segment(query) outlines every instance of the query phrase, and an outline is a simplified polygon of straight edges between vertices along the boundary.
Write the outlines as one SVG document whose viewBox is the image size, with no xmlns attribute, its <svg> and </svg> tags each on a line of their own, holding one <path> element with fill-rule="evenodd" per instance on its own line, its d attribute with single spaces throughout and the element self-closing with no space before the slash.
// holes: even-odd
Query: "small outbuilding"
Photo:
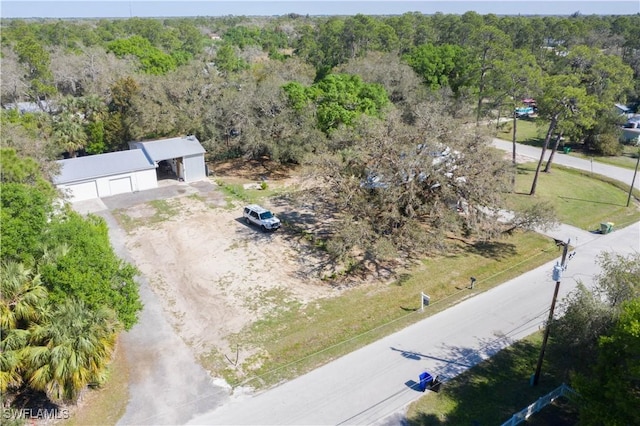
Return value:
<svg viewBox="0 0 640 426">
<path fill-rule="evenodd" d="M 61 168 L 59 175 L 53 179 L 53 183 L 67 195 L 71 202 L 105 197 L 120 194 L 140 191 L 158 187 L 158 179 L 173 179 L 186 182 L 191 182 L 205 178 L 207 174 L 204 158 L 205 150 L 194 135 L 151 141 L 129 142 L 130 150 L 67 159 L 57 161 Z"/>
<path fill-rule="evenodd" d="M 195 136 L 191 136 L 171 138 L 151 141 L 139 141 L 129 142 L 129 147 L 133 150 L 137 149 L 142 151 L 150 162 L 156 165 L 158 170 L 158 179 L 167 178 L 172 178 L 186 182 L 190 182 L 202 179 L 207 176 L 204 156 L 205 150 Z"/>
<path fill-rule="evenodd" d="M 79 201 L 104 197 L 120 194 L 140 191 L 157 187 L 156 165 L 150 161 L 141 150 L 128 150 L 96 155 L 59 160 L 60 172 L 53 180 L 54 184 L 67 195 L 70 201 Z"/>
</svg>

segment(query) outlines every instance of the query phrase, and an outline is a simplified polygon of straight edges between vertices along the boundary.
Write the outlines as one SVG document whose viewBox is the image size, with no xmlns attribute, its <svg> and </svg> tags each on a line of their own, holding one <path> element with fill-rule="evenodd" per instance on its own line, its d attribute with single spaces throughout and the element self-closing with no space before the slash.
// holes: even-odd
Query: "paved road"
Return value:
<svg viewBox="0 0 640 426">
<path fill-rule="evenodd" d="M 299 425 L 384 424 L 386 419 L 392 424 L 397 424 L 399 415 L 407 404 L 424 395 L 413 388 L 420 372 L 426 370 L 446 378 L 451 378 L 492 355 L 501 349 L 539 329 L 546 319 L 554 288 L 551 273 L 553 261 L 500 286 L 471 298 L 459 304 L 278 387 L 253 396 L 234 396 L 229 403 L 209 413 L 192 419 L 188 424 L 237 425 Z M 569 264 L 561 285 L 560 298 L 564 297 L 580 280 L 588 285 L 592 283 L 592 275 L 597 272 L 594 257 L 604 250 L 625 254 L 640 250 L 640 222 L 607 235 L 589 234 L 578 236 L 576 254 Z M 558 228 L 556 236 L 560 239 L 575 238 L 573 229 L 569 229 L 569 235 L 562 235 L 566 228 Z"/>
<path fill-rule="evenodd" d="M 538 330 L 546 319 L 554 288 L 551 276 L 553 261 L 493 289 L 470 298 L 459 304 L 332 362 L 301 377 L 259 394 L 232 396 L 230 402 L 204 415 L 194 417 L 188 424 L 235 425 L 290 425 L 395 424 L 401 423 L 403 411 L 409 403 L 424 395 L 414 389 L 419 373 L 425 370 L 441 376 L 446 381 L 518 340 Z M 558 296 L 564 298 L 580 281 L 590 286 L 598 268 L 594 260 L 599 253 L 606 251 L 628 254 L 640 250 L 640 222 L 607 235 L 592 234 L 563 224 L 546 234 L 561 240 L 571 239 L 577 253 L 569 263 Z M 630 184 L 632 171 L 594 163 L 593 172 L 610 176 Z M 558 153 L 557 163 L 591 171 L 591 162 Z M 539 159 L 540 149 L 519 145 L 518 152 Z M 506 150 L 512 150 L 509 142 L 494 140 L 495 145 Z"/>
<path fill-rule="evenodd" d="M 568 155 L 561 152 L 556 152 L 553 163 L 606 176 L 607 176 L 630 185 L 633 178 L 634 170 L 617 167 Z M 541 148 L 534 147 L 517 143 L 516 153 L 537 160 L 541 157 Z M 493 139 L 493 145 L 498 148 L 508 152 L 512 152 L 512 142 L 499 139 Z M 640 189 L 640 176 L 636 176 L 634 187 Z M 548 150 L 544 160 L 548 160 L 551 150 Z"/>
<path fill-rule="evenodd" d="M 131 366 L 130 400 L 125 414 L 118 424 L 183 424 L 191 420 L 195 424 L 359 424 L 383 423 L 397 424 L 402 417 L 402 408 L 422 395 L 411 388 L 419 372 L 425 369 L 448 377 L 452 377 L 513 342 L 535 331 L 545 318 L 553 289 L 550 274 L 552 264 L 548 264 L 500 287 L 474 297 L 459 305 L 353 353 L 306 375 L 276 388 L 254 396 L 229 395 L 223 385 L 212 382 L 165 319 L 157 298 L 144 279 L 140 279 L 140 292 L 145 305 L 138 324 L 121 338 Z M 566 294 L 578 278 L 589 282 L 589 271 L 594 269 L 593 258 L 602 248 L 628 252 L 631 246 L 638 250 L 638 224 L 603 237 L 563 225 L 548 233 L 555 238 L 577 241 L 578 253 L 570 265 L 569 273 L 563 283 L 561 295 Z M 128 207 L 151 199 L 164 198 L 194 193 L 209 194 L 209 189 L 183 183 L 153 190 L 79 203 L 73 207 L 84 213 L 97 213 L 108 221 L 113 248 L 125 259 L 129 258 L 124 245 L 124 236 L 108 210 Z M 597 168 L 594 172 L 614 176 L 623 181 L 632 179 L 623 174 Z M 536 147 L 518 146 L 519 153 L 537 158 Z M 558 154 L 559 164 L 570 158 L 591 166 L 588 161 Z M 497 145 L 512 149 L 510 142 L 496 141 Z"/>
</svg>

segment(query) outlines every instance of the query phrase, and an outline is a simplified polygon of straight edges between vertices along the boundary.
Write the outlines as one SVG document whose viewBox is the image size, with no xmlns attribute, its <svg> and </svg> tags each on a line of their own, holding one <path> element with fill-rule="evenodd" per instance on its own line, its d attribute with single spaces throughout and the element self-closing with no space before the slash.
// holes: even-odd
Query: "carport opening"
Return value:
<svg viewBox="0 0 640 426">
<path fill-rule="evenodd" d="M 159 161 L 157 165 L 156 171 L 158 180 L 174 180 L 183 181 L 183 163 L 182 158 L 175 158 L 173 159 L 168 159 Z"/>
</svg>

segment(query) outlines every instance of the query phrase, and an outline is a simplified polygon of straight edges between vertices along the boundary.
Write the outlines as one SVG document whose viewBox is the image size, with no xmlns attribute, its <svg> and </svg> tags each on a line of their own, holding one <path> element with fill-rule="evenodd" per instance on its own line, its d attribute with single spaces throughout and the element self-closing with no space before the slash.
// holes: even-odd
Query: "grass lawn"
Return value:
<svg viewBox="0 0 640 426">
<path fill-rule="evenodd" d="M 637 159 L 640 152 L 640 148 L 629 145 L 624 145 L 622 154 L 618 156 L 604 157 L 595 157 L 586 155 L 581 152 L 571 152 L 570 155 L 585 159 L 592 159 L 595 161 L 619 167 L 630 169 L 635 169 L 637 163 Z"/>
<path fill-rule="evenodd" d="M 617 226 L 625 226 L 640 220 L 640 212 L 633 202 L 628 209 L 626 205 L 628 194 L 628 188 L 625 190 L 618 184 L 589 177 L 588 173 L 554 165 L 550 173 L 540 173 L 535 199 L 528 195 L 531 187 L 535 170 L 536 163 L 519 164 L 516 182 L 516 193 L 508 196 L 508 201 L 511 206 L 523 206 L 535 200 L 541 200 L 548 201 L 556 207 L 560 222 L 570 224 L 585 230 L 598 230 L 600 222 L 612 222 Z"/>
<path fill-rule="evenodd" d="M 466 244 L 459 242 L 453 244 L 447 255 L 427 258 L 402 273 L 397 281 L 388 284 L 364 285 L 348 290 L 338 297 L 320 300 L 304 307 L 287 300 L 286 294 L 280 295 L 283 304 L 269 316 L 230 338 L 230 342 L 246 350 L 261 348 L 258 353 L 246 360 L 242 367 L 247 376 L 238 376 L 221 354 L 213 352 L 200 359 L 206 368 L 224 376 L 233 387 L 242 384 L 260 388 L 290 379 L 354 350 L 469 297 L 471 291 L 465 288 L 471 276 L 478 278 L 474 292 L 484 291 L 559 256 L 557 248 L 550 239 L 533 233 L 517 233 L 510 237 L 489 243 Z M 586 229 L 599 229 L 600 222 L 614 222 L 617 228 L 640 220 L 640 212 L 637 207 L 626 208 L 626 192 L 611 184 L 570 169 L 554 167 L 551 174 L 541 174 L 536 200 L 547 200 L 556 206 L 561 221 Z M 532 180 L 535 164 L 520 165 L 517 181 L 517 191 L 527 193 Z M 421 291 L 430 294 L 432 304 L 426 313 L 419 312 Z M 515 193 L 508 195 L 512 204 L 523 204 L 533 201 L 530 196 Z"/>
<path fill-rule="evenodd" d="M 418 400 L 409 406 L 407 416 L 409 425 L 433 426 L 456 425 L 499 425 L 508 420 L 514 414 L 562 384 L 562 373 L 553 365 L 553 361 L 546 357 L 539 384 L 533 388 L 530 384 L 530 378 L 535 370 L 542 339 L 541 333 L 536 333 L 528 338 L 516 343 L 444 384 L 439 393 L 428 392 Z M 569 402 L 565 401 L 561 404 L 548 406 L 528 420 L 526 424 L 541 425 L 574 425 L 576 420 L 575 407 Z"/>
<path fill-rule="evenodd" d="M 280 189 L 275 189 L 265 182 L 262 183 L 261 189 L 245 189 L 243 184 L 248 183 L 245 179 L 235 179 L 226 177 L 228 178 L 218 178 L 215 183 L 220 187 L 225 196 L 228 208 L 235 208 L 234 200 L 240 200 L 247 204 L 251 204 L 258 203 L 262 200 L 276 195 L 282 192 Z"/>
<path fill-rule="evenodd" d="M 541 147 L 543 144 L 548 125 L 547 123 L 540 123 L 538 120 L 526 118 L 527 119 L 518 119 L 517 123 L 516 142 Z M 501 123 L 498 131 L 496 137 L 503 140 L 512 141 L 512 137 L 513 121 Z"/>
<path fill-rule="evenodd" d="M 473 294 L 487 290 L 559 256 L 558 249 L 551 239 L 532 233 L 517 233 L 501 241 L 468 245 L 457 242 L 448 255 L 425 259 L 394 282 L 386 285 L 363 285 L 346 291 L 339 297 L 319 300 L 305 307 L 286 303 L 269 317 L 254 324 L 248 329 L 232 337 L 230 341 L 246 348 L 257 346 L 265 350 L 247 361 L 244 366 L 249 371 L 251 363 L 260 363 L 246 381 L 233 376 L 229 369 L 225 378 L 233 385 L 244 384 L 256 387 L 267 386 L 292 378 L 398 330 L 457 303 Z M 217 370 L 224 367 L 216 353 L 202 360 L 207 368 Z M 426 312 L 420 312 L 420 292 L 430 294 L 431 304 Z M 471 276 L 478 278 L 474 290 L 466 289 Z"/>
</svg>

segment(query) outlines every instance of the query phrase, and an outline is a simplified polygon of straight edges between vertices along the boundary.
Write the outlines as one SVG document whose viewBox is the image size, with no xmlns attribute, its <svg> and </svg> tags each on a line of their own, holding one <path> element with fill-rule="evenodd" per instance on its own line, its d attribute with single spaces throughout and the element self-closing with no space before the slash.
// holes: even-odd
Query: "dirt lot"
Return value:
<svg viewBox="0 0 640 426">
<path fill-rule="evenodd" d="M 136 265 L 148 279 L 153 289 L 161 300 L 170 321 L 183 340 L 193 347 L 196 357 L 216 349 L 222 353 L 235 353 L 235 348 L 230 348 L 226 337 L 237 332 L 272 309 L 284 300 L 294 299 L 304 304 L 318 298 L 331 296 L 337 292 L 319 279 L 320 259 L 309 251 L 305 243 L 282 230 L 266 233 L 245 224 L 242 218 L 242 202 L 236 202 L 232 209 L 212 181 L 199 184 L 199 193 L 162 200 L 160 204 L 146 203 L 120 210 L 117 216 L 129 223 L 126 245 Z"/>
</svg>

